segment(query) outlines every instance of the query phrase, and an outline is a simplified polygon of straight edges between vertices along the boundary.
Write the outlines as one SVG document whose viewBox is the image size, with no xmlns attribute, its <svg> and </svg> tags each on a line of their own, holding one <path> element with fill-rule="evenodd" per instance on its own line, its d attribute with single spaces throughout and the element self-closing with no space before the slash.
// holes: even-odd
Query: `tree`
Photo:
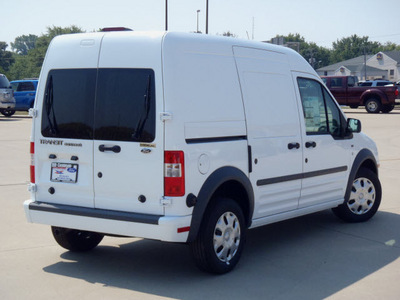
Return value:
<svg viewBox="0 0 400 300">
<path fill-rule="evenodd" d="M 229 37 L 237 38 L 238 37 L 237 35 L 233 33 L 228 30 L 228 31 L 222 33 L 222 36 Z"/>
<path fill-rule="evenodd" d="M 38 38 L 38 36 L 31 34 L 27 35 L 24 35 L 20 36 L 15 39 L 14 43 L 11 42 L 11 49 L 18 54 L 23 55 L 27 55 L 29 50 L 34 49 L 35 47 L 36 41 Z"/>
<path fill-rule="evenodd" d="M 400 45 L 398 45 L 392 42 L 386 42 L 385 44 L 380 46 L 379 51 L 400 51 Z"/>
<path fill-rule="evenodd" d="M 13 64 L 15 60 L 12 54 L 12 52 L 6 50 L 8 46 L 9 45 L 5 42 L 0 42 L 0 73 L 7 73 L 7 72 L 12 64 Z"/>
<path fill-rule="evenodd" d="M 301 55 L 315 68 L 319 68 L 330 64 L 330 50 L 326 48 L 319 46 L 313 42 L 306 42 L 304 37 L 297 33 L 294 34 L 290 33 L 286 36 L 281 36 L 277 35 L 276 38 L 283 37 L 284 39 L 284 43 L 288 46 L 297 51 L 298 50 Z"/>
<path fill-rule="evenodd" d="M 27 55 L 17 55 L 20 57 L 16 57 L 15 63 L 10 70 L 10 76 L 11 80 L 19 79 L 26 77 L 39 77 L 40 72 L 47 49 L 52 39 L 58 35 L 76 33 L 81 33 L 84 31 L 82 29 L 74 25 L 64 28 L 55 26 L 47 27 L 47 33 L 41 36 L 36 39 L 35 47 L 28 51 Z"/>
<path fill-rule="evenodd" d="M 11 66 L 9 71 L 7 74 L 8 79 L 11 80 L 16 80 L 26 78 L 33 78 L 38 77 L 37 69 L 35 68 L 31 62 L 30 57 L 27 55 L 16 55 L 15 53 L 15 61 L 13 65 Z"/>
<path fill-rule="evenodd" d="M 360 37 L 355 34 L 349 37 L 345 37 L 333 43 L 333 49 L 331 55 L 331 63 L 334 63 L 350 59 L 364 54 L 365 53 L 378 53 L 381 46 L 380 42 L 375 42 L 369 41 L 369 37 L 367 36 Z"/>
</svg>

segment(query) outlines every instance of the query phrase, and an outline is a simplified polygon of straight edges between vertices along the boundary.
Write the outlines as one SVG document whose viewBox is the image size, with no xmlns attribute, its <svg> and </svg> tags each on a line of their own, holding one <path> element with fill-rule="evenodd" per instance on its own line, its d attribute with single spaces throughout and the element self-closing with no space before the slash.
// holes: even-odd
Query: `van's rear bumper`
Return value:
<svg viewBox="0 0 400 300">
<path fill-rule="evenodd" d="M 191 215 L 187 216 L 167 216 L 143 214 L 90 208 L 37 202 L 38 201 L 28 200 L 24 202 L 24 209 L 28 222 L 68 228 L 84 230 L 108 234 L 128 236 L 145 238 L 173 242 L 186 242 L 188 237 Z"/>
</svg>

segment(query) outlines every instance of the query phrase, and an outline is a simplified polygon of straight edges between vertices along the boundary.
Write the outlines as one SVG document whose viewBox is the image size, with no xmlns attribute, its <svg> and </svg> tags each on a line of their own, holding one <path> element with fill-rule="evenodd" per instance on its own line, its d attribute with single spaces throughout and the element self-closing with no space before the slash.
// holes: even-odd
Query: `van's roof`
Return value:
<svg viewBox="0 0 400 300">
<path fill-rule="evenodd" d="M 233 55 L 232 48 L 235 46 L 266 50 L 286 54 L 293 71 L 307 72 L 308 73 L 316 74 L 314 70 L 306 60 L 297 52 L 290 48 L 257 41 L 253 41 L 236 38 L 193 33 L 153 31 L 112 31 L 110 32 L 104 32 L 86 33 L 72 34 L 57 36 L 52 42 L 60 39 L 64 40 L 73 39 L 88 39 L 96 37 L 114 36 L 112 37 L 123 40 L 135 37 L 147 37 L 153 40 L 159 40 L 164 47 L 167 42 L 170 48 L 171 47 L 181 48 L 187 46 L 191 49 L 196 46 L 202 51 L 206 50 L 207 53 L 212 53 L 219 54 L 220 50 L 226 54 Z"/>
</svg>

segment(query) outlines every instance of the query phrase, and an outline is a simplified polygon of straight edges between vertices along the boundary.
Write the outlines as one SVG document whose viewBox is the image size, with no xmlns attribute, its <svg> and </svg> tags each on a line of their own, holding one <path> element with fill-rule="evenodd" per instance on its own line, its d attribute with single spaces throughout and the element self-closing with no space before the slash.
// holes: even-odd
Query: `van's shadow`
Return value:
<svg viewBox="0 0 400 300">
<path fill-rule="evenodd" d="M 221 276 L 215 276 L 198 271 L 190 257 L 189 248 L 185 245 L 143 240 L 120 245 L 120 247 L 100 246 L 91 252 L 83 254 L 65 252 L 61 255 L 62 261 L 44 268 L 45 272 L 81 279 L 91 283 L 96 283 L 160 296 L 184 299 L 213 299 L 217 298 L 254 299 L 320 299 L 330 296 L 382 268 L 400 257 L 400 215 L 380 211 L 370 222 L 358 224 L 349 224 L 338 221 L 329 210 L 311 215 L 255 229 L 249 231 L 245 251 L 236 269 L 231 273 Z"/>
<path fill-rule="evenodd" d="M 343 112 L 346 114 L 363 114 L 367 115 L 368 113 L 365 109 L 361 110 L 355 109 L 343 109 Z M 394 110 L 393 110 L 389 113 L 380 113 L 376 115 L 379 115 L 389 116 L 392 115 L 396 115 L 400 114 L 400 110 L 395 108 Z M 375 115 L 374 113 L 373 115 Z"/>
<path fill-rule="evenodd" d="M 2 115 L 0 115 L 0 121 L 19 121 L 25 119 L 27 119 L 32 118 L 30 116 L 26 115 L 14 115 L 10 117 L 6 117 Z"/>
</svg>

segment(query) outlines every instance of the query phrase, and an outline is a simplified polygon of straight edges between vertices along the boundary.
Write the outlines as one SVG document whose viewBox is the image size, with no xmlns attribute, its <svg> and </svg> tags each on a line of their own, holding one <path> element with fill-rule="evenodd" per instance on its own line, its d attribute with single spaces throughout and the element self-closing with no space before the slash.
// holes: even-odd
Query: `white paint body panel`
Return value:
<svg viewBox="0 0 400 300">
<path fill-rule="evenodd" d="M 35 143 L 36 190 L 32 190 L 32 199 L 25 202 L 25 213 L 29 222 L 115 234 L 178 242 L 185 242 L 188 236 L 187 228 L 191 225 L 193 208 L 186 205 L 186 198 L 189 193 L 197 196 L 204 183 L 214 171 L 227 166 L 236 168 L 249 177 L 255 197 L 252 228 L 336 206 L 342 203 L 349 173 L 355 157 L 362 148 L 372 149 L 378 161 L 375 143 L 362 134 L 354 134 L 353 139 L 339 142 L 329 136 L 317 137 L 318 149 L 305 149 L 304 144 L 309 138 L 305 134 L 303 111 L 296 80 L 298 74 L 321 81 L 307 62 L 291 49 L 262 43 L 194 34 L 122 32 L 69 35 L 58 37 L 51 43 L 41 73 L 35 107 L 37 115 L 33 120 L 32 139 Z M 154 70 L 156 99 L 156 138 L 150 153 L 143 154 L 141 143 L 80 140 L 68 140 L 69 143 L 81 143 L 81 147 L 71 148 L 57 145 L 41 144 L 41 114 L 47 74 L 51 69 L 71 69 L 76 68 L 146 68 Z M 157 225 L 106 219 L 34 210 L 29 210 L 29 204 L 33 201 L 97 209 L 155 215 L 161 215 Z M 168 198 L 169 205 L 161 205 L 163 190 L 164 151 L 184 151 L 185 167 L 185 196 Z M 57 153 L 57 161 L 66 162 L 74 155 L 79 156 L 79 179 L 75 185 L 49 182 L 51 160 L 48 155 Z M 346 172 L 306 179 L 284 180 L 274 184 L 256 185 L 260 180 L 286 177 L 346 165 Z M 98 148 L 101 144 L 121 146 L 121 153 L 99 152 Z M 299 143 L 299 149 L 288 150 L 288 143 Z M 144 204 L 137 200 L 139 195 L 145 195 L 147 200 Z M 47 191 L 54 186 L 56 192 L 53 196 Z M 252 149 L 250 166 L 248 146 Z M 161 116 L 168 112 L 168 118 L 162 120 Z M 178 233 L 179 228 L 186 228 L 183 233 Z M 101 171 L 103 178 L 96 176 Z"/>
<path fill-rule="evenodd" d="M 130 38 L 122 38 L 120 33 L 106 35 L 103 39 L 98 64 L 98 68 L 143 68 L 155 70 L 156 110 L 156 133 L 151 152 L 145 154 L 140 151 L 144 148 L 139 142 L 105 141 L 95 139 L 93 148 L 94 166 L 94 176 L 95 208 L 151 214 L 164 214 L 164 208 L 160 204 L 160 200 L 163 195 L 163 175 L 164 167 L 163 163 L 164 155 L 163 147 L 164 141 L 163 123 L 158 117 L 164 110 L 162 87 L 161 64 L 161 34 L 145 35 L 138 33 L 131 33 Z M 112 151 L 100 152 L 98 148 L 102 144 L 109 146 L 117 145 L 121 147 L 121 153 L 113 153 Z M 146 202 L 142 203 L 137 200 L 140 195 L 146 196 Z M 103 173 L 101 178 L 97 177 L 98 172 Z"/>
<path fill-rule="evenodd" d="M 301 179 L 266 185 L 258 185 L 259 180 L 302 173 L 302 148 L 288 150 L 288 144 L 293 143 L 301 144 L 301 136 L 297 103 L 292 86 L 290 68 L 286 54 L 280 52 L 240 47 L 234 47 L 234 52 L 242 87 L 248 131 L 248 142 L 252 149 L 253 161 L 258 160 L 253 165 L 253 171 L 250 175 L 255 195 L 255 206 L 253 218 L 258 218 L 291 210 L 297 209 L 301 188 Z"/>
</svg>

